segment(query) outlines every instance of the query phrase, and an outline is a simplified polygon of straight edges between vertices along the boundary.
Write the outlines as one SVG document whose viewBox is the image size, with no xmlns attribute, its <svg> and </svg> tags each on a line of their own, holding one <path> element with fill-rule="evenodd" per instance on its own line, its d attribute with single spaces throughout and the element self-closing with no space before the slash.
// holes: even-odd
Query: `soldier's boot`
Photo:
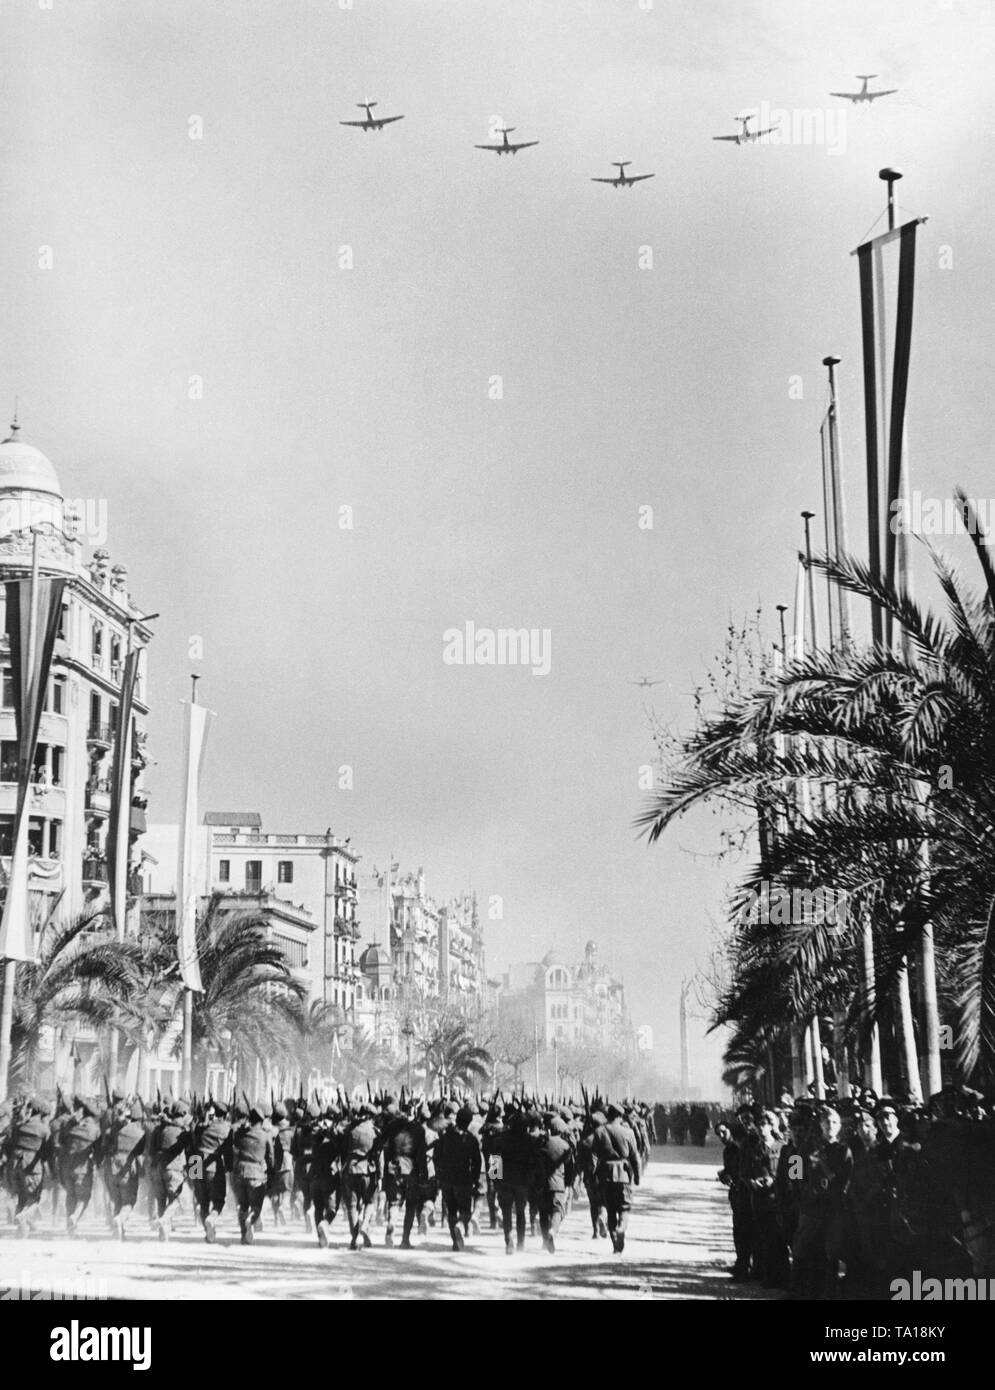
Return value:
<svg viewBox="0 0 995 1390">
<path fill-rule="evenodd" d="M 216 1224 L 214 1215 L 209 1213 L 203 1219 L 203 1223 L 205 1235 L 205 1239 L 207 1243 L 215 1243 L 216 1237 Z"/>
<path fill-rule="evenodd" d="M 427 1218 L 424 1209 L 420 1214 L 418 1220 L 418 1233 L 421 1235 L 426 1235 L 428 1227 Z"/>
<path fill-rule="evenodd" d="M 604 1238 L 609 1234 L 606 1222 L 604 1216 L 599 1214 L 597 1224 L 597 1233 L 599 1237 Z"/>
<path fill-rule="evenodd" d="M 329 1229 L 327 1221 L 323 1220 L 318 1222 L 316 1230 L 318 1243 L 319 1247 L 323 1249 L 328 1248 L 329 1241 L 328 1240 Z"/>
<path fill-rule="evenodd" d="M 19 1239 L 24 1239 L 28 1237 L 31 1232 L 30 1230 L 31 1224 L 27 1211 L 23 1211 L 16 1216 L 17 1235 Z"/>
<path fill-rule="evenodd" d="M 450 1228 L 453 1250 L 456 1252 L 463 1251 L 465 1244 L 464 1236 L 458 1225 L 454 1222 Z"/>
<path fill-rule="evenodd" d="M 552 1233 L 548 1233 L 543 1238 L 543 1247 L 548 1253 L 555 1254 L 555 1242 Z"/>
<path fill-rule="evenodd" d="M 388 1223 L 386 1227 L 384 1243 L 386 1248 L 392 1248 L 394 1243 L 394 1238 L 393 1225 L 388 1216 Z"/>
<path fill-rule="evenodd" d="M 367 1249 L 372 1247 L 373 1243 L 372 1238 L 365 1225 L 361 1225 L 359 1234 L 362 1241 L 362 1248 Z"/>
<path fill-rule="evenodd" d="M 505 1254 L 512 1257 L 515 1253 L 515 1244 L 511 1236 L 506 1236 L 505 1241 Z"/>
<path fill-rule="evenodd" d="M 308 1234 L 312 1233 L 313 1225 L 312 1218 L 310 1210 L 304 1210 L 304 1221 L 305 1233 Z"/>
<path fill-rule="evenodd" d="M 67 1215 L 67 1226 L 66 1224 L 67 1236 L 70 1238 L 75 1238 L 79 1221 L 79 1214 L 74 1211 L 72 1214 Z"/>
<path fill-rule="evenodd" d="M 158 1239 L 164 1243 L 168 1242 L 170 1235 L 170 1225 L 168 1216 L 164 1214 L 157 1219 Z"/>
</svg>

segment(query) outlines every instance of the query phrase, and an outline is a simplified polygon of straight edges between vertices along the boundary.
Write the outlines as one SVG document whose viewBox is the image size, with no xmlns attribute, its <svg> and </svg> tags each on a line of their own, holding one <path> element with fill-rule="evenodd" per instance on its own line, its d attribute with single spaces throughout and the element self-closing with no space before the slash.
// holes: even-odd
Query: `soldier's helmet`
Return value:
<svg viewBox="0 0 995 1390">
<path fill-rule="evenodd" d="M 459 1109 L 456 1115 L 456 1123 L 458 1128 L 466 1130 L 472 1122 L 477 1110 L 466 1105 Z"/>
<path fill-rule="evenodd" d="M 261 1101 L 252 1104 L 249 1111 L 249 1119 L 254 1122 L 262 1122 L 268 1113 L 268 1107 Z"/>
<path fill-rule="evenodd" d="M 276 1102 L 272 1110 L 272 1117 L 275 1122 L 289 1118 L 287 1108 L 282 1102 Z"/>
<path fill-rule="evenodd" d="M 171 1117 L 175 1119 L 182 1119 L 189 1115 L 189 1107 L 186 1101 L 181 1099 L 174 1102 L 171 1108 Z"/>
</svg>

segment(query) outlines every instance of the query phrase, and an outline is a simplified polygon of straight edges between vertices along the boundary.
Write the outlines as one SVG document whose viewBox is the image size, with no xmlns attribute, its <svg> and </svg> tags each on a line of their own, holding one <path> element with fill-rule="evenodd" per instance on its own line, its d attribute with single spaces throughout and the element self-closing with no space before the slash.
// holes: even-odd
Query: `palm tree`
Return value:
<svg viewBox="0 0 995 1390">
<path fill-rule="evenodd" d="M 995 1077 L 995 570 L 969 503 L 957 492 L 985 581 L 981 593 L 969 592 L 943 559 L 931 551 L 945 606 L 940 618 L 851 558 L 822 565 L 839 584 L 879 605 L 907 635 L 904 650 L 815 652 L 744 696 L 730 700 L 682 743 L 679 765 L 637 821 L 653 842 L 677 819 L 702 802 L 725 803 L 778 827 L 742 888 L 754 892 L 763 878 L 789 888 L 829 884 L 847 889 L 849 908 L 872 926 L 876 973 L 869 990 L 862 976 L 858 933 L 825 922 L 801 920 L 775 932 L 736 920 L 743 901 L 734 902 L 733 979 L 715 1020 L 734 1026 L 729 1060 L 759 1059 L 788 1022 L 844 1009 L 848 1041 L 856 1043 L 876 1020 L 900 1038 L 909 1022 L 895 1006 L 895 985 L 910 958 L 929 988 L 935 936 L 939 1004 L 955 1021 L 955 1057 L 963 1077 L 984 1085 Z M 799 792 L 803 786 L 816 790 L 802 815 Z"/>
<path fill-rule="evenodd" d="M 295 1021 L 297 1031 L 296 1052 L 299 1065 L 302 1093 L 309 1089 L 310 1078 L 317 1072 L 322 1078 L 330 1076 L 335 1070 L 334 1055 L 345 1028 L 345 1017 L 340 1005 L 316 999 L 309 1002 L 298 1000 Z"/>
<path fill-rule="evenodd" d="M 355 1088 L 385 1077 L 393 1079 L 397 1070 L 396 1064 L 376 1041 L 362 1030 L 354 1029 L 350 1044 L 342 1053 L 334 1068 L 336 1079 L 340 1081 L 347 1093 L 351 1093 Z"/>
<path fill-rule="evenodd" d="M 46 1029 L 74 1031 L 80 1024 L 97 1029 L 113 1021 L 118 1007 L 128 996 L 132 984 L 133 952 L 115 937 L 105 916 L 100 913 L 83 913 L 63 924 L 45 923 L 40 935 L 35 961 L 17 963 L 11 1039 L 12 1047 L 10 1086 L 27 1088 L 36 1084 L 40 1044 Z"/>
<path fill-rule="evenodd" d="M 193 1089 L 204 1091 L 208 1063 L 212 1056 L 222 1058 L 227 1069 L 237 1064 L 242 1087 L 252 1090 L 255 1084 L 254 1069 L 258 1061 L 267 1071 L 275 1066 L 294 1070 L 298 1056 L 301 986 L 293 979 L 280 946 L 269 940 L 266 917 L 251 911 L 229 911 L 224 906 L 224 894 L 214 893 L 196 924 L 196 942 L 203 990 L 192 996 Z M 175 925 L 168 913 L 147 921 L 141 940 L 142 989 L 153 989 L 157 982 L 175 981 L 176 961 Z M 174 1053 L 182 1048 L 181 1010 L 183 989 L 177 988 L 172 998 L 172 1016 L 159 1034 L 166 1041 L 171 1034 Z M 165 1008 L 171 996 L 164 986 L 159 996 Z"/>
<path fill-rule="evenodd" d="M 423 1032 L 420 1043 L 426 1062 L 426 1083 L 430 1085 L 436 1079 L 443 1088 L 457 1084 L 468 1085 L 487 1076 L 492 1055 L 484 1048 L 476 1044 L 465 1019 L 461 1015 L 443 1012 L 430 1021 Z"/>
</svg>

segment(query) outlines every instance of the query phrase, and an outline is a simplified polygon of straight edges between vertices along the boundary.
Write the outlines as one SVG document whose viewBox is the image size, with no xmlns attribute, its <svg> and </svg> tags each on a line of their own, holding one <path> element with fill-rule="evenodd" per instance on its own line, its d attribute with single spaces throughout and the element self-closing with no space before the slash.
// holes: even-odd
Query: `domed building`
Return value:
<svg viewBox="0 0 995 1390">
<path fill-rule="evenodd" d="M 132 712 L 129 834 L 132 863 L 144 821 L 145 798 L 140 779 L 146 762 L 147 648 L 151 633 L 129 595 L 126 566 L 112 564 L 105 548 L 106 513 L 101 503 L 66 502 L 55 466 L 40 449 L 23 439 L 16 420 L 0 447 L 0 582 L 29 579 L 35 562 L 39 574 L 65 580 L 29 795 L 29 889 L 35 921 L 45 921 L 53 911 L 67 918 L 108 896 L 107 831 L 110 816 L 114 742 L 129 639 L 139 654 Z M 3 688 L 0 712 L 0 867 L 9 873 L 18 791 L 14 694 L 5 611 L 0 646 Z M 0 588 L 0 602 L 6 602 L 6 588 Z"/>
</svg>

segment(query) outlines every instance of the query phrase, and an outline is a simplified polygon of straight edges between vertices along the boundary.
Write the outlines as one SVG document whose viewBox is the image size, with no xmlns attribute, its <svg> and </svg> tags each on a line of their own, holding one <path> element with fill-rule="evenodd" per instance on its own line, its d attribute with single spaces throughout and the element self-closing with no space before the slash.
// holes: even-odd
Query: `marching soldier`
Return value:
<svg viewBox="0 0 995 1390">
<path fill-rule="evenodd" d="M 342 1187 L 351 1233 L 350 1250 L 372 1247 L 372 1240 L 366 1228 L 370 1206 L 377 1188 L 377 1162 L 380 1140 L 374 1122 L 374 1112 L 371 1105 L 364 1103 L 359 1107 L 356 1120 L 346 1130 L 343 1137 Z"/>
<path fill-rule="evenodd" d="M 402 1249 L 411 1249 L 410 1238 L 419 1204 L 419 1187 L 427 1181 L 425 1129 L 413 1115 L 399 1113 L 388 1117 L 382 1132 L 382 1159 L 386 1222 L 385 1245 L 392 1248 L 394 1236 L 394 1215 L 396 1208 L 403 1211 Z"/>
<path fill-rule="evenodd" d="M 303 1115 L 299 1115 L 291 1147 L 294 1164 L 294 1181 L 293 1194 L 295 1203 L 299 1202 L 303 1214 L 306 1234 L 312 1231 L 312 1196 L 310 1174 L 315 1138 L 315 1129 L 321 1116 L 320 1108 L 312 1100 L 303 1110 Z"/>
<path fill-rule="evenodd" d="M 196 1125 L 191 1136 L 190 1151 L 187 1173 L 193 1193 L 196 1212 L 204 1230 L 206 1243 L 214 1243 L 216 1239 L 216 1220 L 223 1212 L 227 1195 L 227 1173 L 233 1162 L 232 1128 L 227 1119 L 227 1107 L 220 1102 L 209 1099 L 204 1109 L 202 1121 Z"/>
<path fill-rule="evenodd" d="M 45 1168 L 53 1156 L 48 1118 L 50 1111 L 46 1102 L 38 1099 L 29 1103 L 22 1117 L 13 1119 L 8 1144 L 8 1176 L 16 1201 L 15 1218 L 19 1236 L 25 1237 L 32 1232 L 40 1213 L 40 1201 L 44 1185 Z"/>
<path fill-rule="evenodd" d="M 638 1153 L 632 1131 L 622 1123 L 624 1112 L 616 1105 L 610 1104 L 604 1113 L 599 1112 L 592 1117 L 596 1126 L 590 1138 L 591 1151 L 596 1161 L 595 1171 L 601 1204 L 605 1208 L 609 1235 L 615 1252 L 621 1254 L 624 1250 L 627 1216 L 631 1206 L 631 1186 L 640 1182 Z"/>
<path fill-rule="evenodd" d="M 481 1172 L 482 1160 L 479 1142 L 470 1129 L 475 1111 L 465 1106 L 457 1111 L 454 1124 L 446 1128 L 437 1140 L 434 1153 L 435 1170 L 439 1183 L 453 1250 L 458 1252 L 464 1248 L 465 1239 L 469 1237 L 473 1198 Z"/>
<path fill-rule="evenodd" d="M 506 1127 L 493 1139 L 493 1153 L 497 1161 L 493 1168 L 498 1202 L 501 1210 L 506 1255 L 512 1255 L 525 1249 L 526 1215 L 530 1190 L 538 1168 L 536 1153 L 527 1129 L 525 1115 L 516 1109 L 508 1115 Z M 515 1232 L 514 1242 L 512 1236 L 513 1224 Z"/>
<path fill-rule="evenodd" d="M 491 1230 L 497 1229 L 498 1205 L 495 1173 L 500 1164 L 496 1142 L 497 1137 L 504 1131 L 504 1107 L 500 1101 L 495 1101 L 491 1106 L 479 1134 L 483 1163 L 483 1181 L 486 1185 L 485 1192 Z"/>
<path fill-rule="evenodd" d="M 93 1187 L 93 1178 L 101 1132 L 97 1117 L 97 1108 L 92 1102 L 76 1096 L 70 1118 L 59 1130 L 56 1158 L 59 1182 L 66 1194 L 66 1221 L 67 1233 L 70 1237 L 75 1236 L 78 1225 L 91 1199 Z"/>
<path fill-rule="evenodd" d="M 152 1132 L 148 1146 L 149 1158 L 148 1174 L 155 1212 L 154 1222 L 160 1241 L 167 1242 L 171 1231 L 172 1214 L 171 1210 L 183 1189 L 186 1171 L 186 1158 L 190 1140 L 189 1121 L 189 1107 L 185 1101 L 179 1100 L 172 1104 Z"/>
<path fill-rule="evenodd" d="M 265 1123 L 266 1109 L 261 1102 L 251 1106 L 247 1118 L 235 1128 L 231 1137 L 232 1151 L 231 1181 L 233 1194 L 237 1205 L 242 1245 L 251 1245 L 260 1218 L 267 1189 L 271 1181 L 275 1162 L 272 1132 Z"/>
<path fill-rule="evenodd" d="M 568 1192 L 574 1179 L 574 1156 L 567 1126 L 558 1114 L 551 1113 L 547 1116 L 548 1134 L 543 1134 L 541 1123 L 537 1120 L 535 1129 L 541 1185 L 540 1208 L 540 1226 L 544 1250 L 555 1254 L 555 1237 L 567 1211 Z"/>
<path fill-rule="evenodd" d="M 276 1225 L 285 1227 L 287 1223 L 282 1204 L 293 1192 L 294 1168 L 292 1148 L 295 1131 L 289 1120 L 287 1106 L 278 1101 L 273 1108 L 272 1123 L 274 1130 L 274 1173 L 269 1192 L 269 1196 Z"/>
<path fill-rule="evenodd" d="M 137 1101 L 132 1108 L 123 1100 L 113 1107 L 112 1118 L 102 1141 L 102 1172 L 110 1206 L 112 1231 L 118 1240 L 125 1240 L 127 1220 L 137 1203 L 142 1159 L 146 1146 L 146 1132 L 143 1109 Z"/>
<path fill-rule="evenodd" d="M 310 1161 L 308 1171 L 308 1187 L 313 1208 L 316 1234 L 319 1246 L 327 1249 L 331 1224 L 338 1212 L 341 1200 L 342 1177 L 342 1151 L 345 1123 L 334 1107 L 328 1107 L 322 1117 L 313 1124 Z"/>
</svg>

